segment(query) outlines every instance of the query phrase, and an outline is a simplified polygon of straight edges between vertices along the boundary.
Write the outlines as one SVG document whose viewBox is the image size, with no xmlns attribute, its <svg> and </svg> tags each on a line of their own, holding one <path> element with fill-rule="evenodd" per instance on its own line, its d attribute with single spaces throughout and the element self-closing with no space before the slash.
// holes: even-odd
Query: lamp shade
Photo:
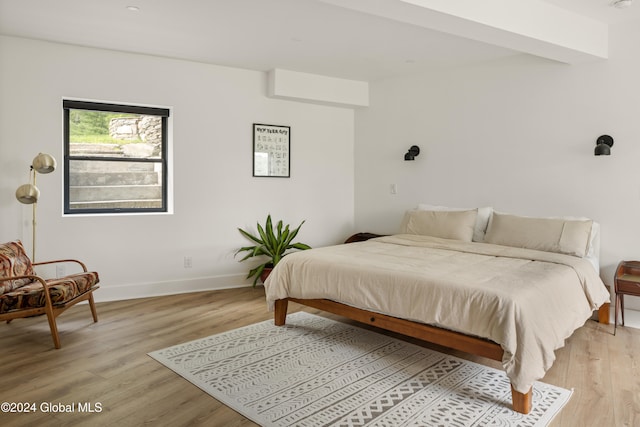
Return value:
<svg viewBox="0 0 640 427">
<path fill-rule="evenodd" d="M 19 202 L 25 204 L 31 204 L 36 203 L 39 197 L 40 193 L 39 189 L 35 185 L 31 184 L 24 184 L 19 187 L 16 191 L 16 197 Z"/>
<path fill-rule="evenodd" d="M 407 161 L 414 160 L 416 156 L 420 155 L 420 149 L 418 146 L 414 145 L 413 146 L 412 145 L 406 154 L 405 153 L 404 160 Z"/>
<path fill-rule="evenodd" d="M 613 138 L 608 135 L 601 135 L 596 141 L 596 146 L 594 151 L 594 155 L 598 156 L 603 155 L 611 155 L 611 147 L 613 146 L 614 142 Z"/>
<path fill-rule="evenodd" d="M 54 171 L 56 167 L 56 162 L 55 158 L 48 154 L 43 153 L 39 153 L 33 160 L 32 165 L 35 171 L 42 174 L 46 174 Z"/>
</svg>

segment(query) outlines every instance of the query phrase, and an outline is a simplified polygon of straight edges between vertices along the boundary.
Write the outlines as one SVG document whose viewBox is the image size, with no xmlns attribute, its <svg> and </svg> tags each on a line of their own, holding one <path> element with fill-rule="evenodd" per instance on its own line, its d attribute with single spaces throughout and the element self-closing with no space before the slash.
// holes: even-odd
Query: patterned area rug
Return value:
<svg viewBox="0 0 640 427">
<path fill-rule="evenodd" d="M 271 320 L 150 353 L 152 357 L 188 380 L 215 398 L 257 423 L 264 426 L 434 426 L 546 426 L 572 396 L 569 390 L 538 382 L 534 386 L 533 409 L 529 415 L 512 412 L 510 384 L 504 372 L 437 352 L 387 336 L 303 312 L 287 316 L 287 326 L 277 328 Z"/>
</svg>

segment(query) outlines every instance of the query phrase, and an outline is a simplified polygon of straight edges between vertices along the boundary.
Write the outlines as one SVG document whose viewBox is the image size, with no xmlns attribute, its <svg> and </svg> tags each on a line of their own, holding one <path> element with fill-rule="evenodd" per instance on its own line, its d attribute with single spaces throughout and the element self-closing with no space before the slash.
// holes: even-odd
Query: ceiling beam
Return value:
<svg viewBox="0 0 640 427">
<path fill-rule="evenodd" d="M 281 69 L 273 69 L 268 72 L 268 80 L 267 95 L 272 98 L 276 98 L 327 105 L 334 105 L 348 107 L 369 107 L 369 84 L 365 82 L 330 77 Z"/>
<path fill-rule="evenodd" d="M 565 63 L 572 64 L 608 58 L 608 24 L 577 14 L 540 0 L 341 0 L 317 0 L 325 3 L 454 35 Z"/>
</svg>

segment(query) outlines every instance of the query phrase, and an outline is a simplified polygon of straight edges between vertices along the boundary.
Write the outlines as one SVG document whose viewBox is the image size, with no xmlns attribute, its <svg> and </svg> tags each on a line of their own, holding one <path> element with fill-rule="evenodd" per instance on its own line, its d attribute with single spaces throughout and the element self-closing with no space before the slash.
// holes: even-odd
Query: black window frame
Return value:
<svg viewBox="0 0 640 427">
<path fill-rule="evenodd" d="M 64 206 L 63 211 L 65 215 L 84 214 L 109 214 L 132 213 L 168 213 L 168 184 L 169 180 L 168 159 L 168 119 L 170 115 L 170 110 L 166 108 L 88 101 L 70 100 L 66 98 L 63 102 L 64 119 L 63 124 L 64 156 L 64 192 Z M 138 163 L 142 162 L 159 163 L 162 168 L 161 180 L 162 184 L 162 198 L 161 207 L 153 208 L 80 208 L 70 209 L 70 164 L 72 160 L 93 161 L 109 161 Z M 70 151 L 70 110 L 84 110 L 149 115 L 161 117 L 162 137 L 161 158 L 143 158 L 129 157 L 125 158 L 102 156 L 71 156 Z"/>
</svg>

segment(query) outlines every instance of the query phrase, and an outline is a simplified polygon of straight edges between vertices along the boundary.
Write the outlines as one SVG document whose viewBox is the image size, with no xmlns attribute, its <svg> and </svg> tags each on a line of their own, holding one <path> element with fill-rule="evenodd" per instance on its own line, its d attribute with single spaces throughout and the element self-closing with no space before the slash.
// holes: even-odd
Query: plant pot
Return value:
<svg viewBox="0 0 640 427">
<path fill-rule="evenodd" d="M 265 267 L 260 276 L 262 283 L 264 283 L 270 274 L 273 269 L 273 267 Z"/>
</svg>

